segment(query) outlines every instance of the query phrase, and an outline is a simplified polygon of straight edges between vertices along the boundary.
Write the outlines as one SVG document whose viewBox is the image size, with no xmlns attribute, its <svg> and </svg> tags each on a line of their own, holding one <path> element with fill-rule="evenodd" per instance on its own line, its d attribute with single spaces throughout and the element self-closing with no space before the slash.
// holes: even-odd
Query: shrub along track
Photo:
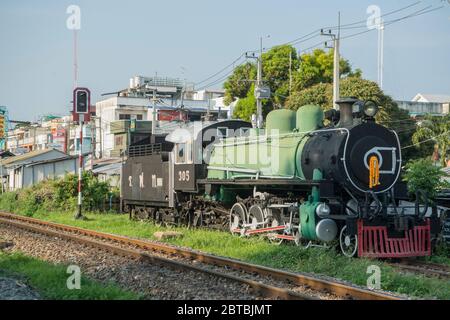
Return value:
<svg viewBox="0 0 450 320">
<path fill-rule="evenodd" d="M 293 273 L 247 263 L 232 259 L 212 255 L 156 242 L 146 241 L 69 226 L 3 212 L 0 212 L 0 223 L 33 232 L 76 242 L 105 250 L 121 256 L 130 257 L 153 264 L 163 265 L 184 272 L 197 272 L 250 287 L 257 297 L 285 299 L 323 299 L 396 300 L 401 298 L 387 293 L 368 290 L 346 284 L 320 279 L 305 275 Z"/>
</svg>

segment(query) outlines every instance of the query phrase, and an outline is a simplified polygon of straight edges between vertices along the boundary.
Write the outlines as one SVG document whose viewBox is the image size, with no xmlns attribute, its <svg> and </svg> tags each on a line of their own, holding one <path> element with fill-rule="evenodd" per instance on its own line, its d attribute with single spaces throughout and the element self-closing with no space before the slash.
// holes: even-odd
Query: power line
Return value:
<svg viewBox="0 0 450 320">
<path fill-rule="evenodd" d="M 394 120 L 389 120 L 379 121 L 379 123 L 403 123 L 412 122 L 416 123 L 422 121 L 427 121 L 427 119 L 422 119 L 412 118 L 408 118 L 410 119 Z M 437 123 L 438 122 L 446 122 L 449 120 L 443 119 L 438 119 Z M 436 115 L 432 117 L 441 117 L 443 116 Z M 404 110 L 403 108 L 402 110 Z"/>
<path fill-rule="evenodd" d="M 424 11 L 426 9 L 430 7 L 430 6 L 427 7 L 417 11 L 416 12 L 406 16 L 383 23 L 385 27 L 404 20 L 422 15 L 428 13 L 441 9 L 443 6 Z M 350 38 L 367 33 L 375 30 L 377 29 L 369 29 L 364 31 L 351 34 L 340 38 L 342 39 L 346 39 Z"/>
<path fill-rule="evenodd" d="M 405 149 L 413 147 L 424 143 L 432 140 L 436 139 L 436 138 L 448 133 L 450 133 L 450 130 L 446 130 L 446 131 L 440 134 L 423 141 L 401 148 L 404 149 Z"/>
<path fill-rule="evenodd" d="M 381 18 L 397 13 L 410 8 L 422 2 L 423 1 L 418 1 L 416 2 L 406 6 L 389 12 L 379 16 Z M 348 29 L 345 27 L 353 26 L 357 24 L 365 23 L 364 24 L 364 25 L 360 27 L 367 27 L 367 19 L 366 19 L 355 22 L 341 25 L 340 28 L 343 29 Z M 338 28 L 340 26 L 331 26 L 323 29 L 329 29 L 333 30 Z"/>
<path fill-rule="evenodd" d="M 273 46 L 269 48 L 265 48 L 264 50 L 270 49 L 278 46 L 290 44 L 291 45 L 297 45 L 301 43 L 306 42 L 320 36 L 320 31 L 324 29 L 336 29 L 337 25 L 332 27 L 317 29 L 305 35 L 287 42 Z M 433 6 L 430 5 L 405 16 L 385 22 L 385 26 L 387 26 L 403 20 L 438 10 L 444 7 L 444 6 L 427 10 Z M 210 80 L 219 75 L 229 68 L 234 65 L 247 53 L 252 53 L 260 51 L 258 50 L 250 50 L 242 54 L 232 62 L 210 76 L 194 84 L 196 86 Z M 385 17 L 405 10 L 417 5 L 422 2 L 420 0 L 409 5 L 389 12 L 380 16 L 381 17 Z M 354 26 L 367 21 L 365 20 L 361 20 L 355 22 L 342 25 L 340 29 L 350 29 L 366 27 L 366 25 Z M 226 75 L 207 84 L 202 86 L 200 90 L 219 83 L 223 80 L 234 71 L 233 69 L 229 72 Z M 374 29 L 369 29 L 342 37 L 340 39 L 347 39 L 373 31 Z M 320 42 L 301 51 L 306 51 L 321 46 L 324 42 Z"/>
<path fill-rule="evenodd" d="M 215 80 L 212 82 L 202 86 L 196 90 L 202 90 L 209 87 L 217 84 L 220 83 L 229 77 L 234 71 L 234 69 L 232 69 L 226 74 L 220 78 Z M 310 53 L 313 51 L 310 49 L 313 49 L 322 45 L 324 43 L 322 42 L 319 43 L 306 49 L 303 51 L 302 52 L 303 54 Z M 244 64 L 247 61 L 244 61 L 239 64 L 235 67 L 238 67 Z"/>
<path fill-rule="evenodd" d="M 245 54 L 246 53 L 243 53 L 231 63 L 226 66 L 207 78 L 194 84 L 196 86 L 209 80 L 213 78 L 221 73 L 227 69 L 232 66 L 240 60 Z"/>
<path fill-rule="evenodd" d="M 202 86 L 196 90 L 202 90 L 217 84 L 228 78 L 234 71 L 236 69 L 229 70 L 226 74 L 215 80 Z M 237 65 L 235 68 L 240 66 L 244 64 L 245 63 L 245 59 L 244 61 Z"/>
<path fill-rule="evenodd" d="M 390 129 L 395 131 L 397 134 L 409 132 L 417 130 L 417 127 L 412 128 L 403 130 L 399 130 L 390 128 Z"/>
<path fill-rule="evenodd" d="M 309 40 L 318 36 L 321 29 L 316 29 L 316 30 L 306 35 L 299 38 L 297 38 L 288 42 L 284 43 L 284 45 L 289 44 L 295 44 Z M 315 34 L 317 35 L 314 35 Z"/>
<path fill-rule="evenodd" d="M 293 45 L 308 41 L 316 37 L 320 36 L 320 31 L 325 29 L 329 29 L 331 30 L 336 29 L 339 27 L 337 26 L 330 26 L 332 27 L 320 28 L 315 30 L 303 36 L 287 42 L 270 47 L 272 48 L 278 46 L 290 44 Z M 416 2 L 401 8 L 394 10 L 382 15 L 381 14 L 379 18 L 388 16 L 393 14 L 410 8 L 417 5 L 418 4 L 422 1 L 418 1 Z M 367 19 L 363 20 L 362 20 L 351 23 L 341 25 L 340 29 L 346 29 L 345 27 L 363 23 L 366 23 Z M 361 26 L 358 26 L 358 28 L 363 27 L 367 27 L 367 25 L 365 24 Z M 256 52 L 259 50 L 253 50 L 251 51 L 246 51 L 249 52 Z M 425 8 L 429 8 L 431 6 L 429 6 Z M 423 10 L 425 9 L 420 9 Z"/>
</svg>

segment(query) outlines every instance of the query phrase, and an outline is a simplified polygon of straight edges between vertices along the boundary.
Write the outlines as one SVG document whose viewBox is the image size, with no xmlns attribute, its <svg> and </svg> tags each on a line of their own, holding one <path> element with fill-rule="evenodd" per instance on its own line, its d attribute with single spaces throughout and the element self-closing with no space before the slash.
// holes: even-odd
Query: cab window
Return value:
<svg viewBox="0 0 450 320">
<path fill-rule="evenodd" d="M 228 136 L 228 128 L 226 127 L 218 127 L 217 130 L 217 137 L 220 138 L 227 138 Z"/>
<path fill-rule="evenodd" d="M 180 143 L 176 145 L 175 152 L 175 163 L 180 164 L 188 163 L 192 163 L 192 146 L 191 142 L 186 142 L 188 143 Z"/>
</svg>

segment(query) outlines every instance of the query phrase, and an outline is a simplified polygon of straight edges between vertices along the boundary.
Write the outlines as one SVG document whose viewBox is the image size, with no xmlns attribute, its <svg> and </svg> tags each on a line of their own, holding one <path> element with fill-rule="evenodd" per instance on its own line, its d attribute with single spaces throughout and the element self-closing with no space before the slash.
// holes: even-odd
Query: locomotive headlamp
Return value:
<svg viewBox="0 0 450 320">
<path fill-rule="evenodd" d="M 364 103 L 363 110 L 364 114 L 368 117 L 375 117 L 375 116 L 378 112 L 379 109 L 377 105 L 374 101 L 369 100 Z"/>
</svg>

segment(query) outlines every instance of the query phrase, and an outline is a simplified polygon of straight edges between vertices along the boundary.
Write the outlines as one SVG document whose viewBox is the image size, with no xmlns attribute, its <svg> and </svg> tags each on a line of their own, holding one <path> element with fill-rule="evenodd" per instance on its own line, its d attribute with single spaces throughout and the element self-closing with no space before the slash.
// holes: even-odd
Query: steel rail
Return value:
<svg viewBox="0 0 450 320">
<path fill-rule="evenodd" d="M 450 268 L 449 266 L 432 263 L 421 262 L 412 260 L 412 261 L 401 262 L 397 262 L 387 263 L 392 267 L 419 274 L 449 279 L 450 277 Z"/>
<path fill-rule="evenodd" d="M 262 276 L 269 276 L 277 280 L 282 280 L 294 285 L 305 286 L 317 291 L 327 292 L 340 297 L 357 299 L 358 300 L 401 300 L 402 298 L 389 293 L 369 290 L 352 286 L 337 282 L 316 278 L 309 276 L 257 265 L 229 258 L 221 257 L 188 249 L 177 247 L 171 245 L 131 238 L 123 236 L 90 230 L 81 228 L 37 219 L 4 212 L 0 212 L 0 223 L 6 223 L 15 220 L 21 221 L 27 223 L 31 223 L 45 227 L 51 227 L 59 230 L 96 238 L 134 246 L 139 248 L 163 253 L 171 255 L 175 255 L 215 266 L 227 267 L 249 273 L 255 273 Z M 153 257 L 147 259 L 160 259 L 137 251 L 140 257 Z M 256 289 L 262 285 L 258 283 L 248 284 Z M 289 290 L 281 289 L 286 291 L 284 297 L 287 298 Z M 218 276 L 225 276 L 224 274 L 218 273 Z M 63 234 L 66 238 L 70 235 Z M 170 260 L 177 264 L 181 263 Z M 100 243 L 104 246 L 108 244 Z"/>
<path fill-rule="evenodd" d="M 57 231 L 46 229 L 44 225 L 31 225 L 26 222 L 10 220 L 4 220 L 1 216 L 0 224 L 4 224 L 33 232 L 76 242 L 94 247 L 111 252 L 118 255 L 132 258 L 149 263 L 167 266 L 171 268 L 183 271 L 190 271 L 202 273 L 212 276 L 225 279 L 251 287 L 255 293 L 263 296 L 269 298 L 292 300 L 317 300 L 314 296 L 303 294 L 286 289 L 243 278 L 228 274 L 206 269 L 174 260 L 148 254 L 135 250 L 127 248 L 123 248 L 96 240 L 83 238 L 76 234 L 61 233 L 62 230 Z"/>
</svg>

